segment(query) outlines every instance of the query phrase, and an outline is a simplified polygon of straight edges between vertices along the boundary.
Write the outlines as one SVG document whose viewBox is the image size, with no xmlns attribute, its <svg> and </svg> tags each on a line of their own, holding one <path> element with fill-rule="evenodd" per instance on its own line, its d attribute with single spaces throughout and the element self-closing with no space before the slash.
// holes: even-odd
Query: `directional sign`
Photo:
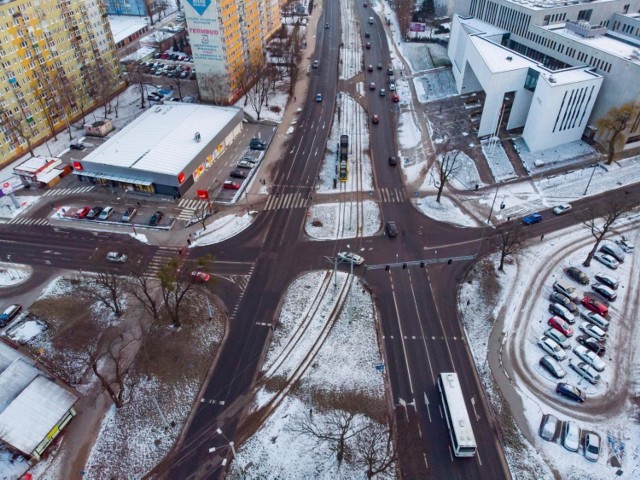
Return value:
<svg viewBox="0 0 640 480">
<path fill-rule="evenodd" d="M 376 366 L 375 364 L 375 369 L 379 371 L 383 371 L 384 369 L 384 364 L 377 364 Z"/>
</svg>

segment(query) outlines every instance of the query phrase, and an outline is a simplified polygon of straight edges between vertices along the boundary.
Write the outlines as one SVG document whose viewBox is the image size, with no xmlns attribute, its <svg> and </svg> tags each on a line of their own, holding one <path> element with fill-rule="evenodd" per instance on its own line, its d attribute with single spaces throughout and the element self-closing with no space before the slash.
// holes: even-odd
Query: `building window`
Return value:
<svg viewBox="0 0 640 480">
<path fill-rule="evenodd" d="M 587 9 L 589 10 L 583 10 L 579 11 L 577 20 L 580 21 L 590 21 L 592 14 L 593 10 L 591 9 Z"/>
</svg>

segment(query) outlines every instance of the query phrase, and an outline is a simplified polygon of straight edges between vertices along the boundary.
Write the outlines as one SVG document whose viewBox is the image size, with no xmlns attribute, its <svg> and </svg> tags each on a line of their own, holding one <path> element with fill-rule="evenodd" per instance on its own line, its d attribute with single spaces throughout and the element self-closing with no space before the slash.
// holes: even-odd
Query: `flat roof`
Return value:
<svg viewBox="0 0 640 480">
<path fill-rule="evenodd" d="M 153 106 L 80 161 L 92 166 L 91 170 L 96 171 L 102 166 L 122 167 L 140 171 L 172 175 L 178 175 L 202 150 L 204 146 L 215 138 L 222 130 L 241 110 L 233 107 L 215 107 L 197 104 L 191 104 L 176 102 L 169 102 L 164 105 Z M 200 133 L 200 142 L 195 140 L 196 133 Z"/>
<path fill-rule="evenodd" d="M 471 34 L 475 33 L 480 34 L 487 36 L 503 35 L 510 32 L 483 21 L 475 17 L 467 17 L 457 16 L 461 24 L 466 26 L 467 33 Z"/>
<path fill-rule="evenodd" d="M 480 36 L 471 36 L 470 40 L 474 45 L 490 70 L 495 73 L 517 70 L 536 67 L 537 63 L 522 56 L 517 53 Z"/>
<path fill-rule="evenodd" d="M 114 38 L 114 42 L 117 43 L 123 40 L 141 30 L 147 26 L 147 22 L 141 17 L 125 15 L 109 15 L 108 19 L 111 31 Z"/>
<path fill-rule="evenodd" d="M 26 172 L 35 173 L 37 172 L 50 163 L 52 168 L 57 165 L 61 164 L 61 160 L 59 158 L 53 157 L 34 156 L 18 165 L 19 166 L 14 167 L 14 171 Z"/>
<path fill-rule="evenodd" d="M 595 49 L 624 59 L 630 62 L 640 64 L 640 58 L 638 54 L 639 45 L 633 45 L 634 39 L 611 32 L 596 37 L 588 38 L 583 37 L 563 27 L 557 28 L 551 28 L 547 27 L 548 30 L 558 35 L 572 40 Z M 624 38 L 624 41 L 618 38 Z"/>
</svg>

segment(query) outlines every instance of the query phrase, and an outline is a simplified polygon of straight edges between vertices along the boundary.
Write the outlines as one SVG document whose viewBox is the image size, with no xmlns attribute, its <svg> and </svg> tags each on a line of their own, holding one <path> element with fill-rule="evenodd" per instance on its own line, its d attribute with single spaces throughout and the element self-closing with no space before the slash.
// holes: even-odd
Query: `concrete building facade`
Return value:
<svg viewBox="0 0 640 480">
<path fill-rule="evenodd" d="M 67 127 L 93 107 L 98 105 L 122 87 L 113 40 L 103 2 L 96 0 L 37 0 L 0 0 L 0 165 L 29 151 L 29 143 L 36 144 Z"/>
</svg>

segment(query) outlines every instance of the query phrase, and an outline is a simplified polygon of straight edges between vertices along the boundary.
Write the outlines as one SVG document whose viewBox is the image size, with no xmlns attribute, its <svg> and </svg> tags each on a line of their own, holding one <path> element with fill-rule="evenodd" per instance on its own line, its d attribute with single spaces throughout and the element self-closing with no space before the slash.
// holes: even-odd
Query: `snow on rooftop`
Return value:
<svg viewBox="0 0 640 480">
<path fill-rule="evenodd" d="M 559 85 L 585 81 L 591 81 L 602 76 L 588 69 L 591 67 L 578 67 L 564 70 L 550 72 L 545 70 L 540 70 L 540 76 L 554 85 Z"/>
<path fill-rule="evenodd" d="M 156 48 L 150 46 L 146 46 L 138 49 L 134 52 L 121 60 L 123 63 L 134 62 L 142 59 L 152 54 L 156 51 Z"/>
<path fill-rule="evenodd" d="M 611 55 L 616 56 L 635 63 L 640 64 L 640 59 L 638 56 L 638 47 L 616 38 L 608 33 L 604 35 L 590 38 L 583 37 L 566 28 L 548 29 L 558 35 Z"/>
<path fill-rule="evenodd" d="M 467 27 L 467 30 L 470 34 L 473 33 L 471 30 L 475 31 L 475 33 L 480 34 L 484 36 L 490 36 L 501 35 L 509 33 L 509 32 L 503 29 L 483 21 L 474 17 L 471 18 L 459 17 L 458 18 L 461 24 Z"/>
<path fill-rule="evenodd" d="M 494 43 L 484 38 L 476 36 L 471 36 L 470 40 L 474 45 L 486 64 L 493 73 L 511 71 L 536 67 L 536 63 L 512 51 Z"/>
<path fill-rule="evenodd" d="M 0 432 L 3 432 L 3 440 L 23 452 L 32 452 L 78 399 L 78 397 L 55 383 L 39 375 L 14 399 L 0 415 Z"/>
<path fill-rule="evenodd" d="M 115 43 L 117 43 L 125 39 L 129 36 L 146 27 L 147 23 L 143 17 L 129 16 L 124 15 L 120 16 L 110 15 L 108 19 Z"/>
<path fill-rule="evenodd" d="M 237 114 L 240 109 L 229 107 L 214 107 L 196 104 L 175 103 L 159 105 L 149 109 L 86 157 L 82 162 L 98 165 L 108 165 L 177 176 L 184 168 Z M 198 143 L 194 138 L 196 133 L 200 133 L 201 139 Z"/>
</svg>

